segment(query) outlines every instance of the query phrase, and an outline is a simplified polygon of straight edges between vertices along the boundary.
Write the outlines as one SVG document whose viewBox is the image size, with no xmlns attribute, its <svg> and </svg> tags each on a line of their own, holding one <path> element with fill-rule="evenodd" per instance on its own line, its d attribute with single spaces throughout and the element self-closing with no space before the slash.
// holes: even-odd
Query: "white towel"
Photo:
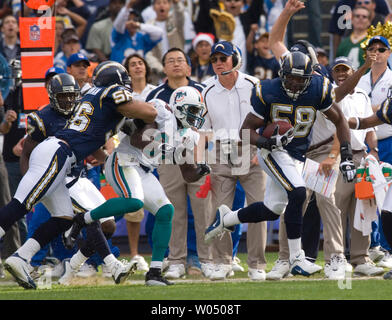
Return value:
<svg viewBox="0 0 392 320">
<path fill-rule="evenodd" d="M 377 207 L 375 199 L 363 200 L 357 199 L 356 204 L 354 219 L 354 228 L 361 232 L 365 236 L 369 235 L 372 231 L 372 221 L 378 220 L 377 211 Z"/>
<path fill-rule="evenodd" d="M 380 213 L 385 199 L 386 194 L 388 190 L 388 183 L 385 178 L 382 172 L 382 167 L 374 156 L 368 155 L 365 160 L 367 166 L 369 170 L 369 174 L 372 179 L 372 184 L 378 209 L 379 209 Z"/>
</svg>

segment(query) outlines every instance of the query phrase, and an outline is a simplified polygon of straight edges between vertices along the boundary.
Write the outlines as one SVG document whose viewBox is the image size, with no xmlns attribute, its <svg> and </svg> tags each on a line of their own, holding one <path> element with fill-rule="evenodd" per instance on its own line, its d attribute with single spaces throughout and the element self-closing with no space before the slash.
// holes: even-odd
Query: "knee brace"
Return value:
<svg viewBox="0 0 392 320">
<path fill-rule="evenodd" d="M 80 249 L 83 255 L 87 257 L 92 256 L 96 252 L 103 258 L 110 254 L 110 250 L 105 237 L 102 231 L 100 223 L 97 221 L 86 226 L 86 239 L 80 243 Z"/>
</svg>

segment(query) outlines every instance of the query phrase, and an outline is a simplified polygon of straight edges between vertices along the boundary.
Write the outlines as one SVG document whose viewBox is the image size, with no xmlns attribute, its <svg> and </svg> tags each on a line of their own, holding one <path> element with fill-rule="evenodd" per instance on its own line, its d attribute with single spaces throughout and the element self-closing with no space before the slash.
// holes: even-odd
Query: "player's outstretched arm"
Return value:
<svg viewBox="0 0 392 320">
<path fill-rule="evenodd" d="M 366 118 L 362 118 L 352 117 L 348 119 L 349 128 L 357 130 L 361 129 L 365 129 L 373 127 L 380 125 L 384 123 L 376 114 L 373 114 L 373 115 Z"/>
<path fill-rule="evenodd" d="M 142 101 L 137 100 L 133 100 L 122 104 L 117 107 L 118 112 L 119 112 L 124 116 L 128 118 L 140 119 L 147 123 L 153 123 L 157 115 L 157 111 L 153 105 L 149 103 Z"/>
<path fill-rule="evenodd" d="M 299 0 L 288 0 L 283 10 L 273 26 L 269 35 L 269 46 L 275 57 L 279 61 L 281 56 L 288 50 L 284 43 L 284 38 L 286 31 L 287 26 L 292 16 L 301 9 L 305 8 L 305 4 Z"/>
<path fill-rule="evenodd" d="M 333 90 L 335 90 L 336 102 L 340 102 L 345 96 L 354 90 L 360 79 L 373 64 L 376 59 L 376 52 L 367 52 L 365 63 L 348 78 L 338 87 L 337 87 Z"/>
</svg>

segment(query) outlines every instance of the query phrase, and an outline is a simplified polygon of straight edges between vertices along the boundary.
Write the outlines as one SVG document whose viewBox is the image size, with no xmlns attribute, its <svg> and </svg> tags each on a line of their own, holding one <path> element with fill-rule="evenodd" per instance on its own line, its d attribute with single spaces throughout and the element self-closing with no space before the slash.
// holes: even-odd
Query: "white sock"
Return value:
<svg viewBox="0 0 392 320">
<path fill-rule="evenodd" d="M 5 233 L 4 229 L 0 227 L 0 240 L 5 234 Z"/>
<path fill-rule="evenodd" d="M 70 260 L 70 264 L 73 270 L 79 270 L 82 264 L 86 261 L 87 261 L 88 257 L 86 257 L 82 254 L 80 250 L 78 250 L 77 253 L 74 254 Z"/>
<path fill-rule="evenodd" d="M 151 261 L 150 268 L 159 268 L 161 271 L 162 267 L 162 263 L 163 265 L 162 261 Z"/>
<path fill-rule="evenodd" d="M 237 211 L 233 211 L 226 214 L 223 219 L 223 223 L 225 227 L 228 227 L 239 224 L 241 223 L 238 218 L 238 211 L 240 210 L 235 210 Z"/>
<path fill-rule="evenodd" d="M 41 248 L 40 244 L 34 239 L 33 238 L 29 238 L 16 252 L 19 256 L 25 259 L 26 259 L 29 263 L 31 259 Z"/>
<path fill-rule="evenodd" d="M 297 255 L 301 250 L 301 238 L 296 238 L 298 239 L 288 239 L 288 243 L 289 247 L 290 257 L 293 257 Z"/>
<path fill-rule="evenodd" d="M 117 260 L 113 254 L 110 254 L 106 256 L 103 260 L 106 266 L 108 266 L 116 262 Z"/>
<path fill-rule="evenodd" d="M 89 211 L 85 213 L 84 216 L 85 223 L 88 224 L 92 223 L 93 221 L 91 217 L 90 211 Z"/>
</svg>

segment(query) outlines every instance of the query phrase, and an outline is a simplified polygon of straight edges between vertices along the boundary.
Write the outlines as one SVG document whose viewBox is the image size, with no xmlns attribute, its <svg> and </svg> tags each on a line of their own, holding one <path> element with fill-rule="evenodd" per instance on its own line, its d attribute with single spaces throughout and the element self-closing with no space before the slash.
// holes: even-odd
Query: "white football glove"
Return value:
<svg viewBox="0 0 392 320">
<path fill-rule="evenodd" d="M 196 144 L 197 146 L 200 137 L 199 133 L 189 128 L 179 130 L 178 133 L 180 137 L 180 143 L 184 148 L 185 149 L 189 150 L 193 150 L 195 146 Z"/>
<path fill-rule="evenodd" d="M 294 128 L 292 128 L 287 131 L 282 135 L 279 134 L 279 126 L 277 126 L 271 136 L 270 140 L 271 150 L 280 149 L 287 145 L 291 142 L 294 137 Z"/>
<path fill-rule="evenodd" d="M 339 167 L 341 172 L 342 173 L 344 182 L 351 182 L 355 179 L 356 173 L 356 169 L 353 161 L 348 159 L 341 162 Z"/>
</svg>

